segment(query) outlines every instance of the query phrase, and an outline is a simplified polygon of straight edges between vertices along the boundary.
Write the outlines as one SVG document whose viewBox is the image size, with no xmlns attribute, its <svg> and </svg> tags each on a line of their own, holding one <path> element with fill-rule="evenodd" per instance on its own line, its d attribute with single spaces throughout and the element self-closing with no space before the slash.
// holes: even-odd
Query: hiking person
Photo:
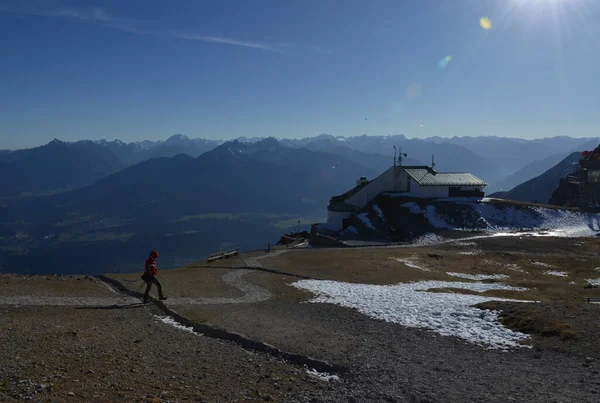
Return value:
<svg viewBox="0 0 600 403">
<path fill-rule="evenodd" d="M 157 269 L 156 260 L 159 256 L 159 253 L 154 249 L 150 254 L 148 258 L 145 263 L 145 272 L 143 276 L 142 275 L 142 280 L 146 282 L 147 285 L 144 297 L 144 303 L 149 303 L 149 294 L 152 284 L 154 284 L 157 286 L 160 300 L 168 299 L 163 295 L 162 286 L 156 277 L 157 273 Z"/>
</svg>

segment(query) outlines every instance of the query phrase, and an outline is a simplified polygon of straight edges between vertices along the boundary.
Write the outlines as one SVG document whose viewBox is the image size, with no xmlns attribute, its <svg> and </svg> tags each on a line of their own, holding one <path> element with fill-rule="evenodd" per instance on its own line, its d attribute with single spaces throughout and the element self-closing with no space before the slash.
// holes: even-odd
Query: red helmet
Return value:
<svg viewBox="0 0 600 403">
<path fill-rule="evenodd" d="M 150 258 L 155 259 L 157 259 L 159 257 L 159 253 L 155 250 L 153 250 L 150 254 Z"/>
</svg>

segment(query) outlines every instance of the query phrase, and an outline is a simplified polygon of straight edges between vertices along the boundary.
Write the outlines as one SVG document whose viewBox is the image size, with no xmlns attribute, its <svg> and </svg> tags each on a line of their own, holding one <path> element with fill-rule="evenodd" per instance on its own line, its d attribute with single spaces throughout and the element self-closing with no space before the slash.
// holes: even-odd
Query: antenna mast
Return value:
<svg viewBox="0 0 600 403">
<path fill-rule="evenodd" d="M 394 191 L 398 191 L 397 177 L 396 158 L 396 147 L 395 145 L 393 146 L 394 150 L 394 162 L 393 166 L 394 170 Z"/>
<path fill-rule="evenodd" d="M 399 148 L 400 151 L 398 155 L 398 161 L 400 166 L 402 166 L 402 161 L 403 157 L 407 157 L 407 155 L 406 153 L 402 153 L 402 148 Z"/>
</svg>

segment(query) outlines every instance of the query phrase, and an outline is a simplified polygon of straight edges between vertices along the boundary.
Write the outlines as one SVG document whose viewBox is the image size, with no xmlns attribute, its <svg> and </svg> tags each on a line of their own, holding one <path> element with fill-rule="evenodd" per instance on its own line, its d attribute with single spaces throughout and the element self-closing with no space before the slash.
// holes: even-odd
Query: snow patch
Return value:
<svg viewBox="0 0 600 403">
<path fill-rule="evenodd" d="M 506 268 L 513 271 L 518 272 L 524 273 L 525 271 L 521 269 L 519 265 L 517 264 L 511 263 L 513 264 L 506 264 Z"/>
<path fill-rule="evenodd" d="M 195 332 L 192 327 L 187 327 L 180 324 L 173 318 L 169 316 L 158 316 L 154 315 L 157 320 L 181 330 L 191 333 L 195 335 L 202 336 L 202 334 L 198 333 Z"/>
<path fill-rule="evenodd" d="M 586 280 L 590 285 L 599 286 L 600 286 L 600 279 L 586 279 Z"/>
<path fill-rule="evenodd" d="M 447 293 L 439 293 L 421 292 L 429 289 L 452 288 L 466 289 L 481 292 L 492 290 L 523 290 L 522 288 L 512 287 L 502 284 L 467 283 L 463 282 L 428 281 L 390 285 L 355 284 L 331 281 L 315 280 L 302 280 L 292 284 L 295 288 L 311 291 L 317 295 L 309 302 L 316 303 L 328 303 L 355 309 L 370 317 L 410 327 L 429 329 L 441 335 L 458 337 L 473 343 L 493 349 L 505 349 L 513 347 L 525 347 L 518 343 L 530 337 L 528 335 L 505 328 L 499 321 L 497 311 L 476 309 L 473 305 L 493 300 L 509 300 L 484 296 Z"/>
<path fill-rule="evenodd" d="M 395 258 L 395 260 L 406 265 L 406 266 L 417 269 L 423 271 L 429 272 L 431 270 L 430 269 L 419 265 L 415 263 L 419 260 L 416 258 Z"/>
<path fill-rule="evenodd" d="M 461 251 L 463 252 L 458 252 L 459 255 L 474 256 L 481 255 L 481 251 Z"/>
<path fill-rule="evenodd" d="M 531 234 L 538 236 L 579 237 L 591 236 L 600 231 L 600 214 L 587 214 L 570 211 L 549 209 L 542 207 L 523 207 L 508 206 L 498 207 L 492 204 L 485 202 L 462 201 L 457 199 L 446 199 L 455 203 L 470 206 L 462 213 L 465 213 L 465 228 L 453 224 L 454 220 L 443 213 L 438 212 L 433 204 L 422 207 L 414 202 L 402 203 L 402 207 L 408 208 L 411 213 L 423 215 L 434 228 L 469 231 L 475 229 L 491 232 L 501 236 Z M 514 230 L 522 232 L 515 235 Z"/>
<path fill-rule="evenodd" d="M 367 213 L 362 213 L 358 215 L 359 220 L 365 225 L 369 228 L 373 230 L 376 230 L 376 228 L 372 223 L 369 218 L 368 219 Z"/>
<path fill-rule="evenodd" d="M 537 266 L 539 266 L 549 268 L 553 268 L 554 266 L 549 264 L 537 261 L 531 261 L 531 263 Z"/>
<path fill-rule="evenodd" d="M 472 246 L 477 246 L 477 243 L 473 242 L 456 242 L 455 245 L 460 246 L 465 246 L 469 247 Z"/>
<path fill-rule="evenodd" d="M 446 240 L 444 238 L 438 235 L 432 233 L 428 233 L 414 240 L 412 244 L 414 246 L 422 246 L 438 244 L 442 243 Z"/>
<path fill-rule="evenodd" d="M 309 375 L 319 379 L 320 380 L 327 382 L 336 381 L 340 381 L 340 380 L 339 376 L 326 373 L 318 372 L 317 370 L 313 369 L 307 369 L 306 371 Z"/>
<path fill-rule="evenodd" d="M 496 266 L 502 266 L 507 269 L 512 271 L 524 273 L 524 269 L 523 271 L 518 264 L 511 263 L 507 264 L 488 259 L 483 259 L 483 263 Z"/>
<path fill-rule="evenodd" d="M 356 228 L 354 226 L 350 225 L 343 231 L 353 234 L 358 234 L 358 232 Z"/>
<path fill-rule="evenodd" d="M 544 272 L 544 274 L 561 277 L 567 277 L 569 273 L 562 271 L 548 270 Z"/>
<path fill-rule="evenodd" d="M 499 280 L 508 279 L 509 277 L 508 275 L 502 274 L 487 275 L 485 274 L 471 274 L 452 272 L 448 272 L 445 274 L 455 277 L 473 280 Z"/>
<path fill-rule="evenodd" d="M 383 220 L 385 220 L 385 217 L 383 211 L 381 209 L 378 205 L 374 204 L 373 206 L 373 210 L 376 212 L 377 216 Z"/>
</svg>

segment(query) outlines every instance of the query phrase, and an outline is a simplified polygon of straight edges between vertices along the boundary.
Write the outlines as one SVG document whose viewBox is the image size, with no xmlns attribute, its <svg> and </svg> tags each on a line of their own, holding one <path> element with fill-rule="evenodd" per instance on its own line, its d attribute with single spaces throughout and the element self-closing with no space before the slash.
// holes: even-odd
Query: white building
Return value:
<svg viewBox="0 0 600 403">
<path fill-rule="evenodd" d="M 393 166 L 370 182 L 365 178 L 359 179 L 355 187 L 342 195 L 332 197 L 328 206 L 328 214 L 327 229 L 334 231 L 340 231 L 346 227 L 353 214 L 363 208 L 378 195 L 385 192 L 400 193 L 404 196 L 424 198 L 471 197 L 484 197 L 483 188 L 488 184 L 470 173 L 449 173 L 437 172 L 433 167 L 425 166 Z"/>
</svg>

